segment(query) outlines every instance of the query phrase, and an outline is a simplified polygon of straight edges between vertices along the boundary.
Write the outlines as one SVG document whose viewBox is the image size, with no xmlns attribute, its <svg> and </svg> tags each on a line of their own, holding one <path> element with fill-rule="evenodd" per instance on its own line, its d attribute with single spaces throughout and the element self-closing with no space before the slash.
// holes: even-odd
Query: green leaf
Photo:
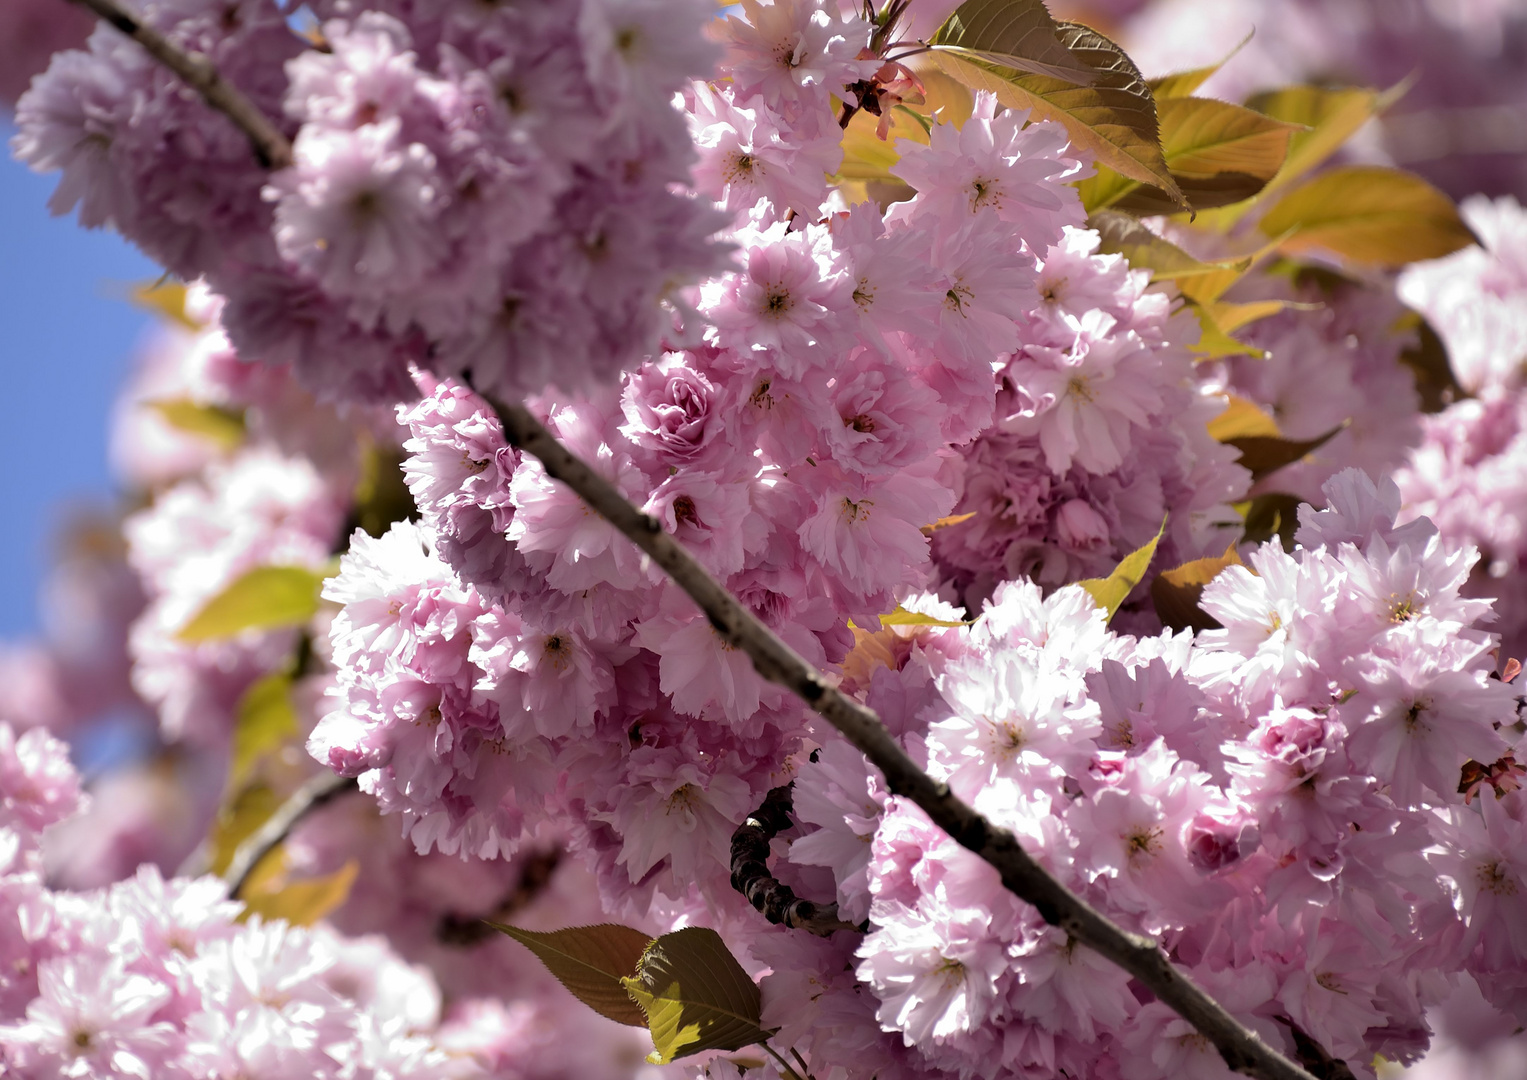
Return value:
<svg viewBox="0 0 1527 1080">
<path fill-rule="evenodd" d="M 1448 196 L 1414 174 L 1377 166 L 1348 166 L 1327 171 L 1289 191 L 1269 210 L 1258 225 L 1266 235 L 1289 234 L 1280 245 L 1287 253 L 1320 247 L 1358 263 L 1392 266 L 1444 256 L 1476 242 Z"/>
<path fill-rule="evenodd" d="M 718 933 L 707 928 L 690 927 L 656 938 L 642 957 L 637 973 L 621 982 L 646 1015 L 655 1050 L 648 1060 L 655 1064 L 667 1064 L 679 1058 L 712 1049 L 733 1050 L 764 1041 L 770 1033 L 761 1029 L 761 992 L 725 946 Z"/>
<path fill-rule="evenodd" d="M 1093 154 L 1097 161 L 1129 179 L 1161 188 L 1179 209 L 1190 209 L 1168 168 L 1162 153 L 1155 101 L 1134 63 L 1111 40 L 1081 24 L 1060 22 L 1059 37 L 1073 55 L 1093 68 L 1094 82 L 1087 86 L 1043 75 L 1027 74 L 1011 66 L 994 62 L 977 52 L 951 45 L 933 44 L 933 58 L 947 73 L 974 89 L 991 91 L 1003 105 L 1032 111 L 1035 118 L 1053 120 L 1065 126 L 1073 142 Z"/>
<path fill-rule="evenodd" d="M 1075 55 L 1061 37 L 1061 25 L 1050 14 L 1042 0 L 968 0 L 956 9 L 927 42 L 936 49 L 947 49 L 953 54 L 967 55 L 998 67 L 1061 80 L 1072 85 L 1089 85 L 1096 79 L 1096 74 L 1088 63 Z"/>
<path fill-rule="evenodd" d="M 1163 518 L 1162 526 L 1150 541 L 1124 558 L 1107 579 L 1086 579 L 1077 583 L 1093 597 L 1099 608 L 1105 610 L 1110 620 L 1130 593 L 1145 576 L 1165 528 L 1167 519 Z"/>
<path fill-rule="evenodd" d="M 1115 211 L 1101 210 L 1089 215 L 1088 226 L 1098 232 L 1101 240 L 1099 251 L 1104 254 L 1116 253 L 1124 255 L 1132 267 L 1151 270 L 1154 281 L 1187 279 L 1227 272 L 1237 275 L 1243 274 L 1252 262 L 1251 256 L 1226 262 L 1206 263 L 1195 258 L 1182 249 L 1157 235 L 1133 216 Z"/>
<path fill-rule="evenodd" d="M 155 411 L 166 424 L 182 432 L 208 439 L 224 450 L 234 450 L 243 442 L 246 434 L 243 413 L 215 406 L 196 403 L 189 399 L 179 398 L 146 401 L 145 406 Z"/>
<path fill-rule="evenodd" d="M 1236 447 L 1242 452 L 1239 463 L 1250 470 L 1255 482 L 1285 466 L 1300 460 L 1323 445 L 1342 431 L 1349 425 L 1350 421 L 1338 426 L 1316 438 L 1308 440 L 1291 440 L 1283 437 L 1249 436 L 1224 439 L 1225 443 Z"/>
<path fill-rule="evenodd" d="M 1258 193 L 1279 170 L 1285 160 L 1291 135 L 1302 128 L 1229 103 L 1203 98 L 1181 97 L 1157 101 L 1164 161 L 1190 204 L 1199 211 L 1240 202 Z M 1158 190 L 1143 186 L 1110 170 L 1099 170 L 1097 175 L 1077 185 L 1088 210 L 1111 207 L 1141 214 L 1169 214 L 1179 208 Z"/>
<path fill-rule="evenodd" d="M 305 567 L 293 566 L 267 566 L 253 569 L 237 579 L 205 605 L 177 634 L 179 640 L 193 643 L 229 637 L 247 630 L 269 629 L 300 624 L 311 618 L 318 611 L 324 574 Z"/>
<path fill-rule="evenodd" d="M 1175 630 L 1192 629 L 1196 631 L 1218 628 L 1221 624 L 1199 606 L 1203 588 L 1228 566 L 1242 564 L 1233 542 L 1221 556 L 1200 558 L 1158 573 L 1151 586 L 1152 601 L 1163 624 Z"/>
<path fill-rule="evenodd" d="M 242 789 L 258 761 L 297 737 L 300 731 L 297 716 L 290 699 L 291 677 L 288 672 L 278 672 L 259 679 L 245 693 L 239 703 L 234 738 L 233 758 L 227 787 L 231 792 Z"/>
<path fill-rule="evenodd" d="M 623 1024 L 640 1027 L 648 1026 L 646 1016 L 625 988 L 623 981 L 637 973 L 644 955 L 654 942 L 649 936 L 636 929 L 616 924 L 603 924 L 544 932 L 529 931 L 489 921 L 490 926 L 526 946 L 573 995 L 601 1015 Z"/>
</svg>

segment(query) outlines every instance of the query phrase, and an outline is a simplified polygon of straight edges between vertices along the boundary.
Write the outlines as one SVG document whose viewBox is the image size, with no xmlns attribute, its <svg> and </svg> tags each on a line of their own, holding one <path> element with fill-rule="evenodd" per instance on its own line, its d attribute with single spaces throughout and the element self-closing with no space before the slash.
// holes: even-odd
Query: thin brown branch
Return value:
<svg viewBox="0 0 1527 1080">
<path fill-rule="evenodd" d="M 291 831 L 307 814 L 346 792 L 357 790 L 357 780 L 323 772 L 311 778 L 288 797 L 269 819 L 239 845 L 222 876 L 231 898 L 237 899 L 253 870 L 266 855 L 287 838 Z"/>
<path fill-rule="evenodd" d="M 1028 855 L 1010 832 L 997 828 L 920 769 L 892 737 L 874 712 L 843 694 L 745 608 L 652 518 L 631 504 L 613 486 L 565 448 L 524 406 L 491 400 L 510 444 L 540 459 L 548 475 L 564 483 L 655 561 L 698 605 L 726 644 L 747 654 L 761 676 L 792 691 L 858 748 L 883 774 L 890 791 L 913 801 L 956 841 L 995 867 L 1007 889 L 1034 906 L 1045 920 L 1125 969 L 1215 1046 L 1231 1069 L 1262 1080 L 1313 1080 L 1309 1073 L 1277 1052 L 1174 967 L 1156 941 L 1124 931 L 1069 890 Z"/>
<path fill-rule="evenodd" d="M 292 143 L 246 96 L 224 79 L 210 59 L 202 53 L 184 50 L 116 0 L 72 0 L 137 42 L 156 60 L 198 92 L 210 107 L 224 114 L 247 136 L 261 165 L 271 169 L 281 169 L 293 164 Z"/>
<path fill-rule="evenodd" d="M 763 803 L 732 833 L 730 878 L 732 886 L 772 923 L 806 931 L 825 937 L 842 930 L 863 932 L 866 928 L 840 919 L 837 902 L 818 904 L 796 896 L 791 888 L 773 877 L 767 865 L 771 841 L 781 832 L 791 827 L 793 782 L 769 791 Z"/>
</svg>

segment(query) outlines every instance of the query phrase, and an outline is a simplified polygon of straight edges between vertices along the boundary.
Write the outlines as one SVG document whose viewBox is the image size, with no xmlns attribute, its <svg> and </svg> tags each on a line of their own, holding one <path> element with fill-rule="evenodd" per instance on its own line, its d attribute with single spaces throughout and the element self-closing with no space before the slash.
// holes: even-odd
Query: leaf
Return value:
<svg viewBox="0 0 1527 1080">
<path fill-rule="evenodd" d="M 1452 369 L 1445 345 L 1430 324 L 1417 316 L 1415 328 L 1418 336 L 1417 343 L 1401 353 L 1399 359 L 1411 370 L 1424 413 L 1438 413 L 1453 402 L 1469 396 L 1457 381 Z"/>
<path fill-rule="evenodd" d="M 944 620 L 933 616 L 909 611 L 898 606 L 893 612 L 879 616 L 882 627 L 903 626 L 919 626 L 956 627 L 970 625 L 969 622 Z"/>
<path fill-rule="evenodd" d="M 1163 518 L 1162 526 L 1150 541 L 1124 558 L 1107 579 L 1088 579 L 1076 582 L 1092 596 L 1099 608 L 1105 610 L 1110 620 L 1130 593 L 1144 577 L 1164 531 L 1167 519 Z"/>
<path fill-rule="evenodd" d="M 709 928 L 689 927 L 658 937 L 647 949 L 634 976 L 622 979 L 622 984 L 645 1013 L 655 1048 L 647 1060 L 654 1064 L 664 1064 L 709 1049 L 733 1050 L 764 1041 L 770 1033 L 760 1028 L 761 992 L 727 949 L 719 935 Z"/>
<path fill-rule="evenodd" d="M 1203 360 L 1238 355 L 1249 355 L 1260 359 L 1267 355 L 1264 351 L 1232 337 L 1215 320 L 1215 303 L 1199 303 L 1190 299 L 1189 303 L 1198 319 L 1201 331 L 1200 340 L 1191 347 Z"/>
<path fill-rule="evenodd" d="M 1289 191 L 1266 214 L 1258 225 L 1266 235 L 1290 234 L 1280 245 L 1285 252 L 1297 252 L 1321 247 L 1360 264 L 1393 265 L 1441 257 L 1476 242 L 1450 198 L 1419 177 L 1397 170 L 1375 166 L 1348 166 L 1330 170 Z"/>
<path fill-rule="evenodd" d="M 1228 395 L 1229 405 L 1227 409 L 1208 423 L 1207 428 L 1209 435 L 1217 441 L 1224 442 L 1240 437 L 1281 437 L 1281 431 L 1275 419 L 1255 403 L 1235 395 Z"/>
<path fill-rule="evenodd" d="M 362 447 L 360 474 L 354 493 L 352 521 L 370 535 L 377 538 L 385 534 L 393 523 L 418 516 L 417 508 L 405 481 L 402 466 L 404 455 L 400 450 L 368 440 Z"/>
<path fill-rule="evenodd" d="M 272 788 L 264 784 L 256 784 L 241 791 L 218 811 L 208 838 L 210 853 L 208 868 L 211 873 L 221 875 L 228 867 L 238 847 L 262 825 L 281 804 L 281 799 Z"/>
<path fill-rule="evenodd" d="M 1301 502 L 1297 496 L 1281 493 L 1266 493 L 1237 506 L 1245 520 L 1244 542 L 1262 543 L 1277 535 L 1286 551 L 1292 551 L 1295 546 L 1294 536 L 1298 526 L 1297 509 Z"/>
<path fill-rule="evenodd" d="M 1018 109 L 1031 109 L 1035 118 L 1053 120 L 1065 126 L 1073 142 L 1124 177 L 1161 188 L 1179 209 L 1190 209 L 1163 158 L 1154 99 L 1135 65 L 1113 42 L 1092 29 L 1073 23 L 1059 23 L 1060 37 L 1073 54 L 1094 69 L 1095 81 L 1087 87 L 1040 75 L 1033 75 L 993 62 L 974 53 L 949 46 L 934 46 L 933 59 L 949 74 L 974 89 L 991 91 L 1002 104 Z"/>
<path fill-rule="evenodd" d="M 647 1026 L 646 1016 L 624 987 L 623 980 L 635 974 L 645 953 L 653 944 L 653 939 L 636 929 L 616 924 L 603 924 L 544 932 L 529 931 L 489 921 L 490 926 L 526 946 L 572 994 L 599 1014 L 623 1024 L 640 1027 Z"/>
<path fill-rule="evenodd" d="M 963 514 L 954 515 L 941 518 L 927 525 L 922 526 L 920 530 L 926 536 L 931 536 L 938 530 L 960 524 L 975 517 L 977 512 L 971 512 Z"/>
<path fill-rule="evenodd" d="M 1151 593 L 1154 606 L 1163 623 L 1175 630 L 1192 629 L 1196 631 L 1218 628 L 1221 624 L 1198 605 L 1204 587 L 1228 566 L 1242 564 L 1235 545 L 1231 543 L 1222 556 L 1212 556 L 1190 561 L 1172 569 L 1161 571 L 1152 582 Z"/>
<path fill-rule="evenodd" d="M 128 298 L 135 304 L 187 330 L 198 332 L 203 329 L 203 325 L 190 317 L 186 310 L 187 286 L 183 283 L 175 281 L 166 275 L 155 281 L 143 283 L 133 287 Z"/>
<path fill-rule="evenodd" d="M 193 643 L 229 637 L 247 630 L 276 628 L 304 623 L 318 611 L 323 574 L 305 567 L 291 566 L 267 566 L 256 568 L 244 574 L 207 603 L 177 634 L 179 640 Z"/>
<path fill-rule="evenodd" d="M 1250 470 L 1254 482 L 1287 465 L 1300 460 L 1332 439 L 1349 425 L 1350 420 L 1311 440 L 1290 440 L 1282 437 L 1248 436 L 1220 440 L 1241 450 L 1240 464 Z"/>
<path fill-rule="evenodd" d="M 244 418 L 241 412 L 197 403 L 188 398 L 155 400 L 144 402 L 145 406 L 155 411 L 165 423 L 179 431 L 208 439 L 224 450 L 236 449 L 245 439 L 246 431 Z"/>
<path fill-rule="evenodd" d="M 1325 161 L 1370 119 L 1388 107 L 1403 89 L 1399 88 L 1383 94 L 1360 88 L 1326 88 L 1309 85 L 1294 85 L 1257 94 L 1247 100 L 1246 106 L 1273 118 L 1301 125 L 1307 130 L 1295 134 L 1291 139 L 1287 157 L 1277 176 L 1268 185 L 1268 192 L 1280 189 L 1303 176 Z"/>
<path fill-rule="evenodd" d="M 1100 210 L 1090 215 L 1087 224 L 1100 235 L 1099 252 L 1103 254 L 1117 253 L 1124 255 L 1132 267 L 1151 270 L 1154 281 L 1184 279 L 1230 271 L 1239 276 L 1250 266 L 1251 257 L 1220 263 L 1202 262 L 1170 242 L 1158 236 L 1133 216 L 1110 210 Z"/>
<path fill-rule="evenodd" d="M 1216 324 L 1227 333 L 1233 334 L 1237 330 L 1252 322 L 1266 318 L 1286 309 L 1311 311 L 1320 309 L 1323 305 L 1316 303 L 1307 303 L 1275 299 L 1240 303 L 1217 301 L 1209 305 Z"/>
<path fill-rule="evenodd" d="M 1157 102 L 1164 161 L 1190 204 L 1198 211 L 1238 203 L 1258 193 L 1279 170 L 1286 157 L 1290 136 L 1301 128 L 1236 105 L 1205 98 L 1178 97 Z M 1155 189 L 1142 186 L 1109 170 L 1099 170 L 1096 176 L 1077 185 L 1085 206 L 1091 209 L 1110 207 L 1142 214 L 1167 214 L 1179 209 L 1171 200 Z"/>
<path fill-rule="evenodd" d="M 359 862 L 353 858 L 332 874 L 289 882 L 285 878 L 284 853 L 278 848 L 265 858 L 246 882 L 238 897 L 246 905 L 240 921 L 256 914 L 268 920 L 282 919 L 295 926 L 312 925 L 344 904 L 359 873 Z"/>
<path fill-rule="evenodd" d="M 298 719 L 290 699 L 291 677 L 287 672 L 278 672 L 259 679 L 245 693 L 239 702 L 234 737 L 233 759 L 227 786 L 230 791 L 241 790 L 259 759 L 280 748 L 299 734 Z"/>
<path fill-rule="evenodd" d="M 1061 25 L 1050 14 L 1042 0 L 968 0 L 956 9 L 927 42 L 931 46 L 977 57 L 992 65 L 1060 80 L 1072 85 L 1089 85 L 1097 75 L 1085 60 L 1078 58 L 1061 38 Z"/>
<path fill-rule="evenodd" d="M 1167 99 L 1186 97 L 1190 96 L 1211 77 L 1215 74 L 1251 40 L 1252 34 L 1248 33 L 1245 38 L 1221 60 L 1213 64 L 1151 79 L 1148 83 L 1158 103 Z"/>
</svg>

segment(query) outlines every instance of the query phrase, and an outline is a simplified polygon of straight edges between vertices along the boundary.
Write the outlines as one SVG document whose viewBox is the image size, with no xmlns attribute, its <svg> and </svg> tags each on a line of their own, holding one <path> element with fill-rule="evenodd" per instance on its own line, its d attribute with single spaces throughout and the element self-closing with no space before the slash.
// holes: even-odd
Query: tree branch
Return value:
<svg viewBox="0 0 1527 1080">
<path fill-rule="evenodd" d="M 730 846 L 731 868 L 730 880 L 734 889 L 743 895 L 770 922 L 793 929 L 801 929 L 824 937 L 840 930 L 863 932 L 867 927 L 847 923 L 840 918 L 837 903 L 818 904 L 796 896 L 792 889 L 772 876 L 767 865 L 770 843 L 778 833 L 791 826 L 793 782 L 769 791 L 763 803 L 733 833 Z"/>
<path fill-rule="evenodd" d="M 1125 932 L 1069 890 L 1028 855 L 1010 832 L 997 828 L 920 769 L 893 738 L 874 712 L 843 694 L 745 608 L 652 518 L 634 506 L 611 484 L 566 449 L 524 406 L 486 398 L 501 420 L 507 442 L 540 460 L 549 476 L 564 483 L 655 561 L 696 603 L 729 646 L 745 651 L 761 676 L 792 691 L 859 749 L 882 773 L 891 792 L 911 800 L 956 841 L 995 867 L 1007 889 L 1034 906 L 1045 920 L 1126 970 L 1212 1043 L 1232 1070 L 1263 1080 L 1313 1080 L 1309 1073 L 1278 1053 L 1175 968 L 1155 940 Z"/>
<path fill-rule="evenodd" d="M 237 899 L 253 870 L 265 855 L 285 840 L 297 823 L 310 812 L 347 792 L 358 790 L 358 781 L 325 771 L 314 776 L 297 789 L 270 817 L 237 848 L 222 877 L 228 888 L 230 898 Z"/>
<path fill-rule="evenodd" d="M 116 0 L 73 0 L 138 43 L 156 60 L 197 91 L 209 106 L 227 116 L 248 138 L 261 165 L 271 169 L 283 169 L 293 164 L 292 144 L 273 122 L 233 85 L 225 80 L 208 57 L 198 52 L 184 50 Z"/>
</svg>

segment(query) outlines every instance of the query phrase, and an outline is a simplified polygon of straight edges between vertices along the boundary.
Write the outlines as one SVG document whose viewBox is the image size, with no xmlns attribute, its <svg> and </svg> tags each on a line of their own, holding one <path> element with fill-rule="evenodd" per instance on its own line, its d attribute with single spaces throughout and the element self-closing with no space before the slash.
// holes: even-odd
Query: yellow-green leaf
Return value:
<svg viewBox="0 0 1527 1080">
<path fill-rule="evenodd" d="M 928 43 L 936 49 L 945 49 L 974 57 L 1003 68 L 1062 80 L 1072 85 L 1087 85 L 1094 81 L 1095 74 L 1089 64 L 1075 55 L 1061 37 L 1061 25 L 1050 14 L 1042 0 L 965 0 L 934 33 Z"/>
<path fill-rule="evenodd" d="M 1282 433 L 1275 419 L 1255 403 L 1235 395 L 1228 395 L 1229 404 L 1226 410 L 1209 422 L 1207 428 L 1209 435 L 1217 441 L 1224 442 L 1237 438 L 1250 437 L 1281 437 Z"/>
<path fill-rule="evenodd" d="M 1348 426 L 1349 422 L 1341 424 L 1320 436 L 1310 440 L 1292 440 L 1282 437 L 1248 436 L 1220 440 L 1241 450 L 1240 464 L 1250 470 L 1254 481 L 1258 480 L 1287 465 L 1300 460 L 1328 442 Z"/>
<path fill-rule="evenodd" d="M 177 430 L 208 439 L 224 450 L 236 449 L 243 441 L 246 433 L 244 417 L 241 412 L 226 409 L 216 406 L 202 404 L 183 398 L 148 401 L 143 404 L 158 414 L 163 421 Z"/>
<path fill-rule="evenodd" d="M 1382 94 L 1363 88 L 1328 88 L 1309 85 L 1294 85 L 1256 94 L 1245 103 L 1248 107 L 1273 118 L 1300 125 L 1305 129 L 1292 137 L 1286 162 L 1268 186 L 1269 191 L 1281 188 L 1305 175 L 1327 159 L 1371 118 L 1388 107 L 1401 89 Z"/>
<path fill-rule="evenodd" d="M 281 804 L 281 797 L 268 785 L 256 784 L 240 791 L 217 812 L 207 842 L 209 851 L 208 868 L 211 873 L 220 875 L 228 868 L 238 847 L 262 825 Z"/>
<path fill-rule="evenodd" d="M 1223 274 L 1238 276 L 1251 266 L 1251 257 L 1222 262 L 1202 262 L 1174 244 L 1158 236 L 1132 215 L 1102 209 L 1089 216 L 1088 225 L 1100 235 L 1100 254 L 1116 253 L 1124 255 L 1132 267 L 1152 270 L 1153 281 L 1176 280 Z"/>
<path fill-rule="evenodd" d="M 253 569 L 237 579 L 205 605 L 176 635 L 180 640 L 193 643 L 229 637 L 247 630 L 261 630 L 301 624 L 311 618 L 318 610 L 323 573 L 298 566 L 267 566 Z"/>
<path fill-rule="evenodd" d="M 1164 531 L 1166 521 L 1164 517 L 1161 527 L 1150 541 L 1124 558 L 1107 579 L 1087 579 L 1077 583 L 1089 593 L 1100 608 L 1105 610 L 1110 620 L 1133 589 L 1143 580 Z"/>
<path fill-rule="evenodd" d="M 683 1057 L 711 1049 L 733 1050 L 764 1041 L 770 1033 L 761 1029 L 761 994 L 713 929 L 690 926 L 655 939 L 643 955 L 636 975 L 623 979 L 622 984 L 643 1010 L 655 1049 L 647 1060 L 655 1064 L 666 1064 Z"/>
<path fill-rule="evenodd" d="M 957 627 L 969 624 L 958 620 L 943 620 L 930 615 L 910 611 L 898 606 L 894 611 L 880 616 L 881 627 L 902 626 L 918 626 Z"/>
<path fill-rule="evenodd" d="M 1190 347 L 1204 360 L 1239 355 L 1247 355 L 1259 358 L 1265 357 L 1265 351 L 1234 338 L 1218 324 L 1215 318 L 1216 303 L 1200 303 L 1190 299 L 1189 303 L 1200 324 L 1200 340 Z"/>
<path fill-rule="evenodd" d="M 1291 253 L 1319 247 L 1359 263 L 1393 266 L 1448 255 L 1475 241 L 1449 196 L 1413 174 L 1378 166 L 1350 166 L 1330 170 L 1290 190 L 1269 210 L 1258 225 L 1269 237 L 1289 233 L 1280 246 Z"/>
<path fill-rule="evenodd" d="M 981 54 L 953 46 L 934 47 L 934 60 L 949 74 L 972 88 L 991 91 L 1005 106 L 1031 110 L 1035 118 L 1053 120 L 1065 126 L 1073 142 L 1092 153 L 1100 163 L 1128 178 L 1161 188 L 1180 209 L 1190 209 L 1163 157 L 1154 99 L 1135 65 L 1114 43 L 1096 31 L 1076 23 L 1058 23 L 1060 40 L 1095 72 L 1092 85 L 1079 85 L 1056 78 L 1031 74 L 992 61 Z"/>
<path fill-rule="evenodd" d="M 187 286 L 166 276 L 156 281 L 144 283 L 133 287 L 129 295 L 133 303 L 158 315 L 162 318 L 192 332 L 202 330 L 201 324 L 189 316 L 186 309 Z"/>
<path fill-rule="evenodd" d="M 572 994 L 599 1014 L 623 1024 L 640 1027 L 647 1026 L 646 1016 L 621 981 L 634 976 L 653 939 L 636 929 L 616 924 L 603 924 L 542 932 L 529 931 L 489 921 L 490 926 L 526 946 Z"/>
<path fill-rule="evenodd" d="M 348 897 L 359 871 L 359 861 L 352 859 L 334 873 L 314 878 L 286 881 L 283 858 L 279 849 L 262 861 L 259 875 L 252 874 L 239 895 L 246 907 L 241 919 L 256 914 L 268 920 L 282 919 L 296 926 L 312 925 L 341 906 Z M 264 865 L 275 861 L 276 869 L 268 871 Z"/>
<path fill-rule="evenodd" d="M 1256 194 L 1278 172 L 1286 156 L 1291 134 L 1303 128 L 1230 103 L 1205 98 L 1180 97 L 1157 101 L 1162 147 L 1166 164 L 1190 204 L 1199 211 L 1240 202 Z M 1142 214 L 1166 214 L 1179 208 L 1159 191 L 1142 186 L 1110 170 L 1100 170 L 1096 176 L 1077 185 L 1088 210 L 1110 207 Z"/>
<path fill-rule="evenodd" d="M 1148 83 L 1158 102 L 1167 99 L 1191 96 L 1211 77 L 1215 74 L 1252 39 L 1250 33 L 1221 60 L 1213 64 L 1170 74 L 1152 79 Z"/>
<path fill-rule="evenodd" d="M 239 703 L 234 738 L 233 760 L 227 786 L 230 791 L 241 790 L 259 760 L 297 737 L 299 733 L 298 719 L 290 698 L 291 676 L 285 672 L 278 672 L 259 679 L 245 693 Z"/>
<path fill-rule="evenodd" d="M 1221 556 L 1200 558 L 1158 573 L 1151 586 L 1153 604 L 1163 624 L 1175 630 L 1190 629 L 1197 631 L 1218 628 L 1220 623 L 1198 606 L 1203 588 L 1228 566 L 1242 564 L 1233 542 Z"/>
</svg>

